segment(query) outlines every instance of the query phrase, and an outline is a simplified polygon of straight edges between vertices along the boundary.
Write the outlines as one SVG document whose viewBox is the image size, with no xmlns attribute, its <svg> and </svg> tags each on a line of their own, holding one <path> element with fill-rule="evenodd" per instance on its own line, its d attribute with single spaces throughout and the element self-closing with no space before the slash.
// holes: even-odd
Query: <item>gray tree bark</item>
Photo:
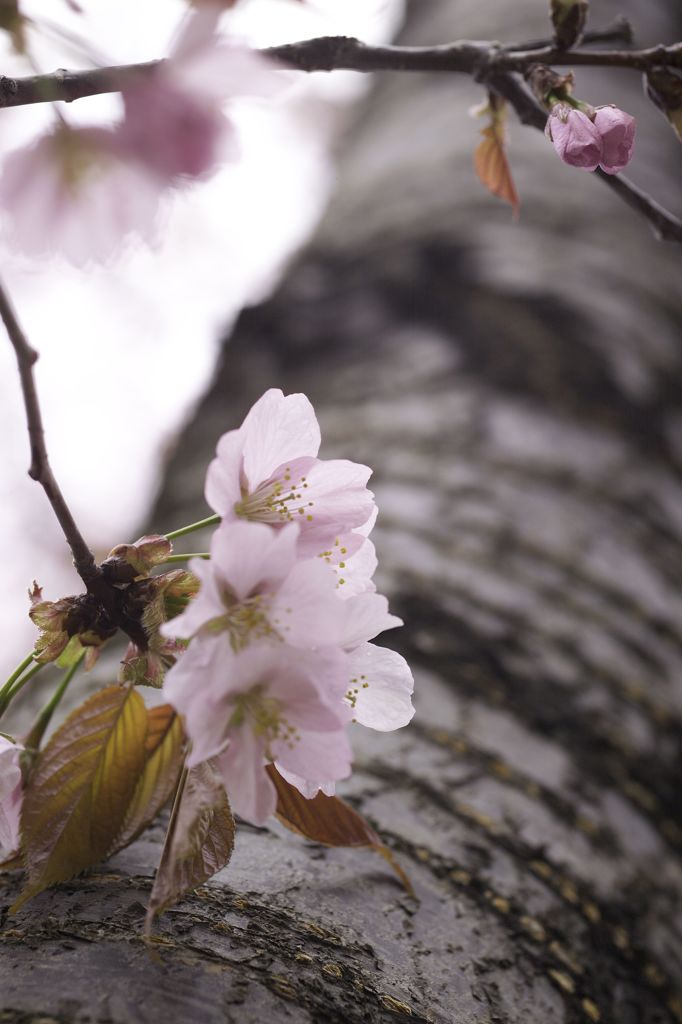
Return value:
<svg viewBox="0 0 682 1024">
<path fill-rule="evenodd" d="M 561 166 L 542 137 L 515 126 L 512 156 L 525 209 L 519 226 L 475 183 L 470 158 L 478 127 L 465 114 L 478 89 L 448 77 L 392 75 L 379 80 L 340 149 L 338 191 L 316 236 L 269 302 L 243 313 L 223 354 L 215 381 L 178 444 L 152 521 L 159 530 L 201 517 L 203 474 L 217 439 L 269 385 L 307 392 L 321 415 L 325 455 L 351 458 L 375 466 L 381 586 L 407 624 L 387 640 L 405 654 L 416 672 L 415 724 L 393 735 L 357 734 L 355 775 L 343 792 L 379 830 L 411 876 L 419 899 L 409 899 L 383 862 L 366 852 L 322 849 L 273 827 L 240 829 L 232 865 L 161 918 L 154 960 L 140 942 L 141 923 L 163 832 L 159 825 L 99 871 L 40 895 L 15 918 L 5 914 L 20 882 L 11 876 L 0 881 L 0 1022 L 384 1022 L 665 1024 L 682 1020 L 682 828 L 679 793 L 682 643 L 679 633 L 682 507 L 679 254 L 656 243 L 643 224 L 590 176 Z M 464 37 L 533 38 L 546 32 L 544 4 L 415 0 L 403 39 L 420 44 Z M 578 95 L 641 112 L 637 176 L 661 198 L 680 201 L 665 126 L 645 109 L 637 80 L 580 75 Z M 648 12 L 643 41 L 674 38 L 679 22 L 663 4 Z M 614 9 L 604 2 L 595 15 L 607 19 Z"/>
</svg>

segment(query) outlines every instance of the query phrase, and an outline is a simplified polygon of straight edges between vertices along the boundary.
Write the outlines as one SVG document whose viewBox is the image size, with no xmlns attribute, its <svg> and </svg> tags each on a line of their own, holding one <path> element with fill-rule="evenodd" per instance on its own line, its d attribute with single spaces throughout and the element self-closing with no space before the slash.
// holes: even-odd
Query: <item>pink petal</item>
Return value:
<svg viewBox="0 0 682 1024">
<path fill-rule="evenodd" d="M 555 149 L 562 160 L 569 165 L 592 171 L 599 165 L 602 152 L 602 142 L 600 134 L 593 123 L 583 112 L 559 103 L 552 110 L 547 123 L 546 132 L 554 144 Z"/>
<path fill-rule="evenodd" d="M 301 730 L 300 739 L 291 748 L 282 744 L 276 753 L 277 764 L 281 764 L 284 769 L 313 783 L 318 787 L 328 782 L 347 778 L 351 772 L 352 753 L 345 731 L 318 733 Z"/>
<path fill-rule="evenodd" d="M 304 493 L 306 514 L 302 526 L 302 554 L 317 554 L 331 546 L 339 535 L 365 524 L 372 514 L 374 507 L 373 494 L 366 487 L 371 471 L 368 467 L 345 460 L 317 460 L 306 474 L 306 488 Z"/>
<path fill-rule="evenodd" d="M 200 581 L 200 589 L 181 614 L 162 625 L 159 630 L 163 636 L 170 638 L 180 637 L 186 639 L 196 635 L 207 622 L 224 614 L 225 608 L 214 569 L 209 561 L 202 559 L 191 559 L 188 567 Z"/>
<path fill-rule="evenodd" d="M 614 174 L 622 170 L 629 162 L 633 154 L 636 123 L 632 116 L 614 106 L 597 107 L 594 124 L 601 136 L 603 149 L 600 164 L 605 173 Z"/>
<path fill-rule="evenodd" d="M 211 547 L 211 570 L 232 590 L 236 597 L 243 600 L 257 591 L 261 593 L 274 587 L 292 570 L 297 558 L 298 527 L 293 523 L 276 532 L 268 526 L 260 523 L 239 521 L 222 523 L 214 533 Z"/>
<path fill-rule="evenodd" d="M 304 456 L 316 456 L 320 445 L 320 430 L 313 408 L 308 399 L 303 394 L 293 394 L 285 397 L 279 389 L 269 389 L 253 406 L 242 424 L 244 440 L 244 472 L 251 493 L 262 483 L 269 479 L 288 461 Z"/>
<path fill-rule="evenodd" d="M 366 592 L 350 598 L 342 603 L 344 611 L 344 619 L 341 630 L 341 637 L 340 641 L 344 648 L 351 650 L 368 641 L 383 631 L 402 625 L 402 620 L 388 612 L 388 603 L 385 597 L 376 593 Z"/>
<path fill-rule="evenodd" d="M 277 797 L 274 785 L 265 772 L 265 745 L 263 740 L 255 736 L 251 729 L 246 728 L 233 731 L 228 748 L 216 759 L 233 812 L 256 825 L 262 825 L 276 811 Z"/>
<path fill-rule="evenodd" d="M 362 645 L 349 655 L 352 680 L 350 687 L 355 699 L 352 714 L 353 719 L 365 726 L 380 731 L 390 731 L 406 726 L 414 715 L 411 699 L 414 683 L 411 671 L 404 658 L 393 651 L 368 643 Z"/>
<path fill-rule="evenodd" d="M 209 465 L 206 480 L 205 491 L 206 501 L 213 510 L 224 518 L 235 519 L 234 507 L 241 499 L 241 473 L 243 453 L 243 436 L 240 430 L 233 430 L 223 435 L 217 445 L 216 456 Z"/>
<path fill-rule="evenodd" d="M 320 647 L 338 643 L 344 619 L 343 609 L 347 603 L 341 601 L 336 592 L 334 577 L 323 563 L 317 560 L 306 560 L 295 565 L 272 600 L 270 620 L 286 643 L 298 647 Z"/>
<path fill-rule="evenodd" d="M 309 781 L 300 776 L 286 770 L 279 762 L 275 762 L 275 766 L 279 774 L 288 782 L 300 791 L 303 796 L 308 799 L 312 799 L 318 792 L 322 792 L 329 797 L 335 794 L 335 781 L 315 782 Z"/>
</svg>

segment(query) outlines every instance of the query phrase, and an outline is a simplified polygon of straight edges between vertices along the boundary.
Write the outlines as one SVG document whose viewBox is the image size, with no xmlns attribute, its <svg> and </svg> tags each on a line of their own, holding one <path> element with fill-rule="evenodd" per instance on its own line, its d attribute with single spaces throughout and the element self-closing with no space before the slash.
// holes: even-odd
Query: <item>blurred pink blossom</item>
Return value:
<svg viewBox="0 0 682 1024">
<path fill-rule="evenodd" d="M 75 264 L 106 260 L 118 252 L 126 240 L 136 235 L 151 243 L 157 235 L 159 201 L 166 190 L 186 180 L 207 177 L 222 161 L 238 154 L 233 129 L 222 110 L 224 101 L 240 95 L 272 97 L 286 85 L 286 78 L 270 62 L 244 47 L 230 43 L 216 34 L 222 8 L 211 2 L 185 17 L 171 56 L 123 90 L 124 119 L 110 128 L 91 127 L 71 128 L 64 124 L 7 156 L 0 176 L 0 209 L 7 239 L 16 249 L 38 257 L 58 252 Z"/>
<path fill-rule="evenodd" d="M 559 103 L 552 108 L 544 131 L 550 139 L 562 161 L 570 165 L 592 171 L 599 165 L 602 154 L 602 140 L 599 132 L 588 116 L 580 110 L 575 109 L 567 104 Z"/>
<path fill-rule="evenodd" d="M 101 128 L 69 128 L 60 124 L 54 131 L 15 151 L 6 158 L 0 177 L 0 209 L 7 240 L 17 249 L 33 256 L 43 257 L 58 252 L 75 264 L 82 265 L 90 260 L 105 261 L 118 252 L 125 240 L 134 235 L 153 240 L 161 188 L 158 178 L 139 162 L 132 161 L 116 130 Z"/>
<path fill-rule="evenodd" d="M 622 170 L 629 162 L 633 152 L 636 122 L 634 117 L 612 105 L 597 107 L 594 118 L 594 125 L 601 137 L 602 143 L 602 155 L 599 164 L 606 173 L 615 174 Z"/>
<path fill-rule="evenodd" d="M 235 158 L 238 153 L 234 127 L 221 110 L 225 102 L 238 96 L 274 97 L 286 86 L 286 77 L 272 63 L 246 47 L 229 42 L 216 33 L 221 10 L 216 4 L 208 4 L 186 16 L 169 57 L 122 91 L 125 111 L 120 132 L 132 155 L 160 175 L 164 181 L 172 181 L 178 177 L 203 178 L 214 172 L 222 161 Z"/>
<path fill-rule="evenodd" d="M 0 861 L 18 850 L 19 843 L 19 828 L 22 797 L 22 778 L 19 760 L 24 747 L 0 735 Z"/>
</svg>

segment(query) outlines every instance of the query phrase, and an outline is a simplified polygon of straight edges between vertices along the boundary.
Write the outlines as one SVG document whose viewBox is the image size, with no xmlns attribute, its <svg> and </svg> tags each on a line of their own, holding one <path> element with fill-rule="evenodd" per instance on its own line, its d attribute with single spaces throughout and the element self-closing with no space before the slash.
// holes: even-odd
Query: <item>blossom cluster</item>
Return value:
<svg viewBox="0 0 682 1024">
<path fill-rule="evenodd" d="M 269 98 L 280 92 L 286 80 L 274 64 L 248 48 L 226 40 L 218 34 L 218 24 L 225 5 L 211 0 L 189 13 L 167 59 L 122 81 L 123 118 L 111 126 L 71 127 L 61 117 L 53 130 L 7 156 L 0 175 L 0 209 L 4 230 L 14 247 L 36 257 L 58 251 L 75 264 L 109 259 L 132 234 L 154 240 L 160 203 L 165 194 L 184 183 L 208 178 L 223 161 L 234 159 L 238 152 L 235 130 L 222 106 L 237 96 Z"/>
<path fill-rule="evenodd" d="M 405 726 L 412 717 L 412 674 L 401 655 L 369 642 L 382 631 L 400 625 L 372 581 L 377 559 L 369 535 L 376 517 L 376 505 L 367 485 L 371 470 L 347 460 L 319 460 L 320 430 L 312 407 L 306 396 L 270 389 L 255 403 L 240 428 L 222 436 L 206 479 L 206 501 L 222 519 L 211 540 L 210 560 L 194 559 L 189 564 L 201 583 L 198 593 L 181 614 L 160 628 L 164 635 L 190 642 L 164 679 L 164 696 L 181 713 L 191 746 L 190 767 L 213 758 L 235 811 L 256 824 L 276 812 L 276 790 L 265 768 L 270 764 L 306 797 L 333 792 L 335 783 L 351 774 L 351 751 L 346 729 L 352 721 L 384 732 Z"/>
<path fill-rule="evenodd" d="M 635 118 L 613 105 L 582 109 L 561 101 L 552 107 L 545 130 L 561 159 L 569 165 L 592 171 L 599 167 L 608 174 L 616 174 L 628 164 L 633 152 L 635 132 Z"/>
</svg>

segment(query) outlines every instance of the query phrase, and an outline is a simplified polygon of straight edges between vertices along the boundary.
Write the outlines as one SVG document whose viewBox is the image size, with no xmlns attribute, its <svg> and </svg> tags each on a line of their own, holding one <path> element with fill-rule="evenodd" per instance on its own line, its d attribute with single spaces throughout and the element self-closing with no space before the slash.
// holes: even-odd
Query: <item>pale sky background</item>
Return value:
<svg viewBox="0 0 682 1024">
<path fill-rule="evenodd" d="M 157 485 L 162 453 L 209 380 L 220 337 L 244 304 L 268 293 L 287 259 L 312 231 L 334 181 L 328 148 L 349 104 L 368 84 L 365 76 L 337 73 L 297 76 L 284 97 L 273 104 L 240 101 L 229 108 L 239 130 L 242 158 L 209 181 L 176 196 L 168 208 L 162 243 L 155 250 L 135 248 L 107 267 L 74 268 L 57 258 L 37 262 L 17 257 L 0 242 L 2 276 L 32 344 L 41 352 L 37 376 L 52 466 L 83 533 L 100 557 L 118 542 L 132 540 Z M 27 616 L 27 588 L 35 577 L 49 600 L 82 590 L 55 519 L 40 488 L 27 477 L 28 443 L 13 353 L 5 338 L 0 336 L 0 532 L 3 555 L 2 644 L 0 650 L 0 684 L 32 645 L 35 631 Z M 21 9 L 51 30 L 32 34 L 32 49 L 41 71 L 88 66 L 87 58 L 60 34 L 66 30 L 87 40 L 96 61 L 123 63 L 163 56 L 185 6 L 180 0 L 80 0 L 84 16 L 72 14 L 64 0 L 23 0 Z M 224 29 L 258 46 L 325 34 L 354 34 L 370 42 L 388 39 L 400 14 L 401 0 L 310 0 L 304 5 L 285 0 L 246 0 L 223 20 Z M 53 115 L 48 104 L 0 112 L 0 157 L 50 124 Z M 62 107 L 72 123 L 103 123 L 119 110 L 116 97 L 93 97 Z M 3 74 L 32 73 L 0 41 Z M 226 409 L 225 429 L 235 427 Z"/>
</svg>

